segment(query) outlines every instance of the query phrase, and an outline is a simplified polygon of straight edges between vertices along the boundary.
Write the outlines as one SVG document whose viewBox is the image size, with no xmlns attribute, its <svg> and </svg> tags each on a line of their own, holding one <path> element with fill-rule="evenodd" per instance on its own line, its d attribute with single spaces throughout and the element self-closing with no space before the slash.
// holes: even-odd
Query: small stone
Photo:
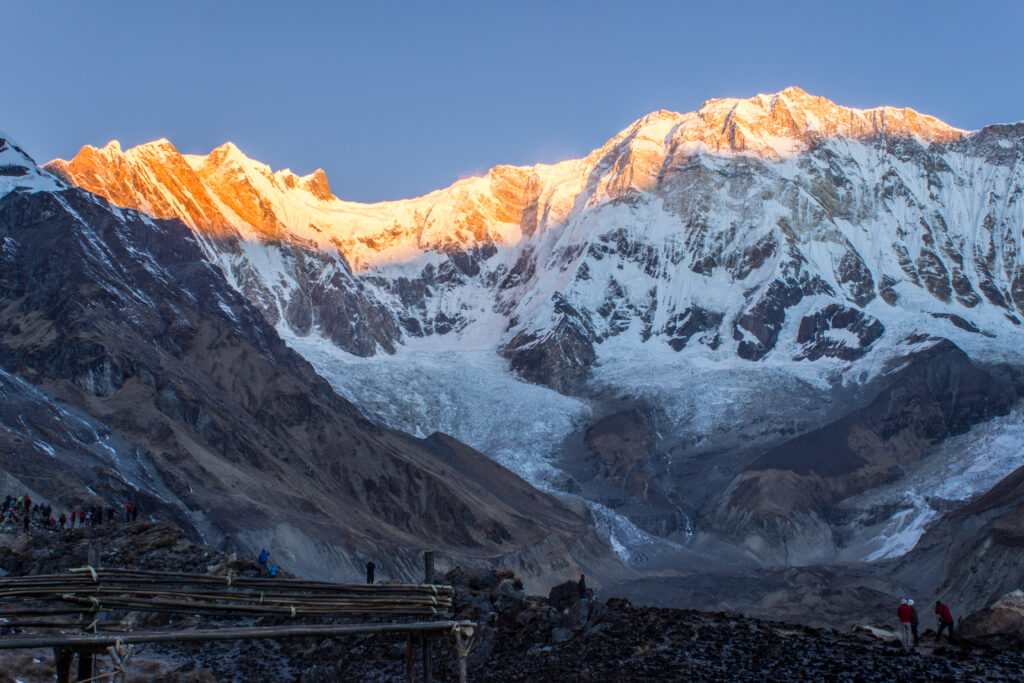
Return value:
<svg viewBox="0 0 1024 683">
<path fill-rule="evenodd" d="M 555 643 L 562 643 L 572 639 L 574 633 L 569 629 L 561 627 L 555 627 L 551 633 L 551 640 Z"/>
</svg>

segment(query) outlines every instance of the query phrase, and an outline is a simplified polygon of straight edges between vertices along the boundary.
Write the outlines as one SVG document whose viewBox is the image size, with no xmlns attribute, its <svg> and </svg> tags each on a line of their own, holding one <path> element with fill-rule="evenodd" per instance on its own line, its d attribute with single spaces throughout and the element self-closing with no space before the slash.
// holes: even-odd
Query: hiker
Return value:
<svg viewBox="0 0 1024 683">
<path fill-rule="evenodd" d="M 23 517 L 23 530 L 26 534 L 29 531 L 30 519 L 29 515 L 26 513 Z"/>
<path fill-rule="evenodd" d="M 936 641 L 940 641 L 943 629 L 948 629 L 948 640 L 952 642 L 954 635 L 954 621 L 948 606 L 940 601 L 936 601 L 934 613 L 938 616 L 939 624 L 936 636 Z"/>
<path fill-rule="evenodd" d="M 137 521 L 139 512 L 139 508 L 138 504 L 133 504 L 131 514 L 131 518 L 133 522 Z"/>
<path fill-rule="evenodd" d="M 132 504 L 128 502 L 124 503 L 125 511 L 125 522 L 131 522 L 132 510 Z"/>
<path fill-rule="evenodd" d="M 580 578 L 578 583 L 578 587 L 579 597 L 582 599 L 587 597 L 587 589 L 585 579 L 585 574 L 581 573 Z"/>
<path fill-rule="evenodd" d="M 375 564 L 372 560 L 366 563 L 366 584 L 373 584 L 375 576 Z"/>
<path fill-rule="evenodd" d="M 62 513 L 59 518 L 58 520 L 59 526 L 61 530 L 64 530 L 67 522 L 67 518 L 66 514 Z"/>
<path fill-rule="evenodd" d="M 278 565 L 274 564 L 269 567 L 268 571 L 269 575 L 271 578 L 276 577 L 279 571 Z"/>
<path fill-rule="evenodd" d="M 911 609 L 911 629 L 914 647 L 917 648 L 919 645 L 919 634 L 918 630 L 919 624 L 919 617 L 914 600 L 908 598 L 908 605 Z"/>
<path fill-rule="evenodd" d="M 260 574 L 262 575 L 266 574 L 269 555 L 268 551 L 264 547 L 261 551 L 258 557 L 258 561 L 260 566 Z"/>
<path fill-rule="evenodd" d="M 906 598 L 902 599 L 897 611 L 897 615 L 899 622 L 899 635 L 905 651 L 911 649 L 911 639 L 912 629 L 911 624 L 913 611 Z"/>
</svg>

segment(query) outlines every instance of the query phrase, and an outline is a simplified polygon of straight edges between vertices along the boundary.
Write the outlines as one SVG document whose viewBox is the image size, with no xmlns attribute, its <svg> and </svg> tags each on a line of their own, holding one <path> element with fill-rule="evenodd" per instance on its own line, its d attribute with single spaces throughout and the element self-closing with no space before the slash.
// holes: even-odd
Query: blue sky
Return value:
<svg viewBox="0 0 1024 683">
<path fill-rule="evenodd" d="M 794 85 L 848 106 L 906 105 L 964 128 L 1024 119 L 1024 40 L 1024 2 L 621 2 L 358 2 L 62 2 L 9 0 L 0 7 L 5 25 L 0 127 L 40 161 L 73 155 L 79 147 L 119 139 L 125 147 L 166 136 L 185 153 L 204 153 L 230 139 L 252 158 L 302 174 L 323 167 L 337 196 L 368 202 L 418 195 L 501 163 L 526 164 L 583 156 L 640 116 L 658 108 L 687 112 L 713 97 L 745 97 Z"/>
</svg>

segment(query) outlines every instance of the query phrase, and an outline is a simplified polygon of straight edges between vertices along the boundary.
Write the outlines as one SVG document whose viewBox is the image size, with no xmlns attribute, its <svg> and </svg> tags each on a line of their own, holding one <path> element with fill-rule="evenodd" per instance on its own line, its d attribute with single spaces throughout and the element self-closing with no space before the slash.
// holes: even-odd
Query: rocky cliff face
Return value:
<svg viewBox="0 0 1024 683">
<path fill-rule="evenodd" d="M 916 547 L 897 564 L 894 574 L 907 581 L 916 581 L 948 603 L 959 616 L 993 605 L 1002 597 L 1019 589 L 1024 579 L 1024 468 L 1018 468 L 982 495 L 968 504 L 946 514 L 925 533 Z"/>
<path fill-rule="evenodd" d="M 113 207 L 103 199 L 36 172 L 36 185 L 8 185 L 0 198 L 0 353 L 5 401 L 0 432 L 9 451 L 3 464 L 10 493 L 26 487 L 59 505 L 138 497 L 149 512 L 178 519 L 195 533 L 228 548 L 270 547 L 285 564 L 310 574 L 354 578 L 371 556 L 384 576 L 418 563 L 417 550 L 431 546 L 444 558 L 485 558 L 526 568 L 536 578 L 561 570 L 575 556 L 614 571 L 615 564 L 587 521 L 459 441 L 438 434 L 422 441 L 374 424 L 336 394 L 305 360 L 285 345 L 257 309 L 231 287 L 184 224 Z M 0 158 L 18 157 L 31 171 L 32 161 L 6 142 Z"/>
<path fill-rule="evenodd" d="M 871 402 L 834 422 L 773 447 L 746 467 L 745 472 L 732 482 L 709 517 L 723 535 L 731 535 L 763 556 L 774 552 L 778 564 L 812 564 L 832 561 L 843 538 L 832 530 L 842 522 L 836 504 L 854 495 L 900 478 L 904 469 L 922 460 L 933 445 L 996 416 L 1008 414 L 1017 397 L 1014 385 L 973 365 L 964 353 L 947 340 L 915 339 L 898 365 L 883 372 L 873 383 Z"/>
<path fill-rule="evenodd" d="M 1024 306 L 1023 124 L 965 132 L 908 109 L 851 110 L 793 88 L 744 100 L 712 100 L 693 113 L 655 112 L 639 120 L 583 159 L 530 167 L 500 167 L 420 198 L 365 206 L 333 198 L 323 177 L 274 172 L 227 144 L 205 156 L 181 155 L 163 140 L 125 152 L 113 144 L 47 166 L 61 177 L 127 206 L 185 220 L 232 283 L 344 395 L 387 424 L 424 436 L 438 429 L 452 433 L 542 486 L 576 495 L 627 515 L 607 517 L 608 533 L 627 549 L 660 537 L 687 544 L 704 535 L 725 536 L 764 562 L 806 561 L 812 555 L 780 546 L 845 553 L 854 514 L 843 502 L 899 481 L 948 438 L 1009 410 L 1005 385 L 984 380 L 987 364 L 1021 362 L 1017 343 Z M 961 415 L 944 413 L 942 377 L 911 382 L 900 396 L 885 387 L 921 335 L 947 339 L 966 356 L 977 394 Z M 629 445 L 593 436 L 623 411 L 631 411 Z M 920 403 L 920 410 L 885 411 L 884 397 Z M 877 418 L 894 427 L 891 434 L 871 422 Z M 902 500 L 889 514 L 908 512 Z M 766 513 L 781 527 L 762 525 Z"/>
</svg>

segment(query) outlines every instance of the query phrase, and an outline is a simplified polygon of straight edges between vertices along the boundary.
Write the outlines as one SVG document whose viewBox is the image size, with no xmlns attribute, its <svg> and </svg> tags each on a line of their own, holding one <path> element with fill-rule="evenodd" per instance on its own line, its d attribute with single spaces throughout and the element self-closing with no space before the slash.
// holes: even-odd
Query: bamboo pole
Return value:
<svg viewBox="0 0 1024 683">
<path fill-rule="evenodd" d="M 406 679 L 407 683 L 414 683 L 415 675 L 415 651 L 414 636 L 412 632 L 408 632 L 406 635 L 405 667 Z"/>
<path fill-rule="evenodd" d="M 475 626 L 472 622 L 446 620 L 426 622 L 340 625 L 335 624 L 274 626 L 201 629 L 174 631 L 142 631 L 119 634 L 42 634 L 13 638 L 7 637 L 0 639 L 0 649 L 28 649 L 54 647 L 65 647 L 73 649 L 95 647 L 106 648 L 119 642 L 127 644 L 213 641 L 249 639 L 337 636 L 368 633 L 447 633 L 455 629 Z"/>
</svg>

